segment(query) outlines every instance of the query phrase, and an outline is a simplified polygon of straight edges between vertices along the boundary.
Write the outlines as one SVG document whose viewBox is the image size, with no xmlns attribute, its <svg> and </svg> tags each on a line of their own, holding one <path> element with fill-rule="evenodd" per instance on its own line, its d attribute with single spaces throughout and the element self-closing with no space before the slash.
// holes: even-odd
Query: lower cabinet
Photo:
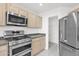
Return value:
<svg viewBox="0 0 79 59">
<path fill-rule="evenodd" d="M 45 50 L 45 37 L 39 37 L 32 39 L 32 55 L 35 55 L 42 51 L 44 48 Z"/>
<path fill-rule="evenodd" d="M 0 56 L 8 56 L 8 44 L 0 46 Z"/>
<path fill-rule="evenodd" d="M 41 41 L 41 50 L 44 50 L 45 48 L 45 37 L 40 37 Z"/>
</svg>

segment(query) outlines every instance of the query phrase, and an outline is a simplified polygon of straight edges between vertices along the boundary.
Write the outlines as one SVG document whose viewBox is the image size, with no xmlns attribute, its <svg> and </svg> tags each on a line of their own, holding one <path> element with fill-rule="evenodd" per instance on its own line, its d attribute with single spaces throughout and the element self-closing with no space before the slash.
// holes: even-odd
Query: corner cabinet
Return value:
<svg viewBox="0 0 79 59">
<path fill-rule="evenodd" d="M 45 49 L 45 36 L 43 36 L 41 37 L 33 38 L 32 41 L 32 56 L 33 56 L 39 53 L 43 50 Z"/>
<path fill-rule="evenodd" d="M 41 28 L 42 26 L 42 17 L 36 15 L 31 12 L 28 12 L 28 27 L 35 28 Z"/>
</svg>

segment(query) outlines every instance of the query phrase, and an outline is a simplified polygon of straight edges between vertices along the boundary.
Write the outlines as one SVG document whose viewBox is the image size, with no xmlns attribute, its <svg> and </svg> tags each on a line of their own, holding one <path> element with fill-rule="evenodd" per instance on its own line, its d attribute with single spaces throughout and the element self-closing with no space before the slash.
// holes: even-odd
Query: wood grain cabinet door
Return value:
<svg viewBox="0 0 79 59">
<path fill-rule="evenodd" d="M 33 13 L 29 12 L 28 13 L 28 27 L 30 27 L 35 28 L 36 26 L 36 17 Z"/>
<path fill-rule="evenodd" d="M 35 55 L 40 52 L 41 46 L 41 45 L 40 41 L 41 43 L 40 38 L 34 38 L 36 39 L 32 39 L 32 55 Z"/>
<path fill-rule="evenodd" d="M 45 48 L 45 44 L 46 46 L 45 41 L 45 35 L 44 37 L 40 37 L 41 41 L 41 50 L 44 50 Z"/>
<path fill-rule="evenodd" d="M 0 46 L 0 56 L 8 56 L 8 44 Z"/>
<path fill-rule="evenodd" d="M 23 17 L 26 17 L 27 19 L 27 10 L 24 9 L 19 7 L 19 15 Z"/>
<path fill-rule="evenodd" d="M 8 11 L 13 13 L 17 15 L 19 15 L 19 11 L 17 10 L 19 10 L 17 6 L 13 4 L 9 4 L 11 3 L 7 4 L 6 3 L 7 11 Z"/>
<path fill-rule="evenodd" d="M 0 25 L 5 25 L 5 19 L 6 21 L 5 15 L 6 17 L 5 13 L 6 11 L 5 4 L 1 4 L 3 5 L 0 5 Z"/>
<path fill-rule="evenodd" d="M 41 28 L 42 26 L 42 18 L 40 16 L 36 16 L 36 26 L 37 28 Z"/>
</svg>

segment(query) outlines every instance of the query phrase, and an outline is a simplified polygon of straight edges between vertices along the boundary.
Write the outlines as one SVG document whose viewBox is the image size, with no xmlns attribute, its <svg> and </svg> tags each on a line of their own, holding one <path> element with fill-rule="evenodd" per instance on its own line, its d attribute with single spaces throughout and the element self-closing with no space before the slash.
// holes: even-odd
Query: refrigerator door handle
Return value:
<svg viewBox="0 0 79 59">
<path fill-rule="evenodd" d="M 61 40 L 62 38 L 62 32 L 61 34 Z"/>
<path fill-rule="evenodd" d="M 64 42 L 67 42 L 66 35 L 66 25 L 67 21 L 65 17 L 64 22 Z"/>
</svg>

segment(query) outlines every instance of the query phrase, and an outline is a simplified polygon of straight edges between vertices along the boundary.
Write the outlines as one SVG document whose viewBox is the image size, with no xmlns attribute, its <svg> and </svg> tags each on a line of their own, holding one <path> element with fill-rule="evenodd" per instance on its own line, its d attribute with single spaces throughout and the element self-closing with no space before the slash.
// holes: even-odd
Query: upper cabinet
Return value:
<svg viewBox="0 0 79 59">
<path fill-rule="evenodd" d="M 13 4 L 6 4 L 6 7 L 8 8 L 6 8 L 8 12 L 11 12 L 17 15 L 19 15 L 19 10 L 17 6 Z"/>
<path fill-rule="evenodd" d="M 5 19 L 6 14 L 5 16 L 6 9 L 5 4 L 1 4 L 3 5 L 0 5 L 0 25 L 5 25 L 5 21 L 6 17 Z"/>
<path fill-rule="evenodd" d="M 38 16 L 36 16 L 36 27 L 41 28 L 42 26 L 42 17 Z"/>
<path fill-rule="evenodd" d="M 31 12 L 28 12 L 28 27 L 37 27 L 35 26 L 36 24 L 36 18 L 35 20 L 36 16 Z"/>
<path fill-rule="evenodd" d="M 28 12 L 28 27 L 37 28 L 41 28 L 42 26 L 42 18 L 41 17 L 36 15 L 31 12 Z"/>
<path fill-rule="evenodd" d="M 25 9 L 21 7 L 14 4 L 8 3 L 0 5 L 0 25 L 6 25 L 6 21 L 7 17 L 6 16 L 6 12 L 9 12 L 15 14 L 13 15 L 21 16 L 29 19 L 27 21 L 27 26 L 25 27 L 37 28 L 41 28 L 42 26 L 42 18 L 40 16 L 33 14 L 35 13 L 30 12 L 30 10 Z"/>
<path fill-rule="evenodd" d="M 28 14 L 27 16 L 28 11 L 24 9 L 19 7 L 18 10 L 19 8 L 19 15 L 23 17 L 26 17 L 27 19 Z"/>
</svg>

